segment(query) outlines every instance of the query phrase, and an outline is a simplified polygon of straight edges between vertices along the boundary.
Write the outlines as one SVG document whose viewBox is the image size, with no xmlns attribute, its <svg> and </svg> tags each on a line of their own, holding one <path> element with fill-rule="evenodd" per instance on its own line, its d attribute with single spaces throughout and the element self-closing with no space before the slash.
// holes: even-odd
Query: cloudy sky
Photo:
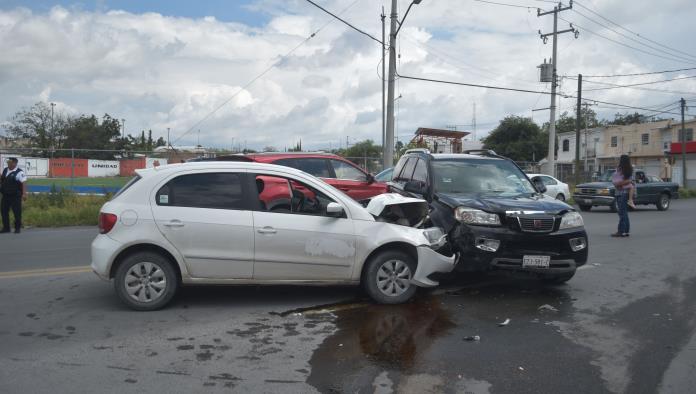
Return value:
<svg viewBox="0 0 696 394">
<path fill-rule="evenodd" d="M 228 147 L 239 144 L 258 149 L 270 145 L 282 149 L 301 139 L 304 147 L 325 149 L 368 138 L 381 141 L 381 51 L 378 43 L 335 20 L 304 0 L 174 0 L 28 1 L 0 0 L 0 122 L 8 119 L 15 111 L 38 101 L 55 102 L 58 109 L 74 114 L 108 114 L 124 120 L 127 134 L 152 129 L 154 136 L 166 135 L 167 127 L 177 145 L 196 144 L 199 134 L 203 146 Z M 538 65 L 551 56 L 551 44 L 540 41 L 538 30 L 551 31 L 553 16 L 537 17 L 537 6 L 548 11 L 554 4 L 537 0 L 499 0 L 509 6 L 470 0 L 425 0 L 413 7 L 398 37 L 399 74 L 435 79 L 543 91 L 551 87 L 538 81 Z M 571 21 L 581 32 L 577 40 L 570 34 L 559 35 L 559 74 L 568 76 L 629 74 L 696 67 L 696 44 L 692 29 L 696 6 L 693 0 L 638 1 L 584 0 L 560 14 L 559 29 L 566 29 Z M 483 136 L 508 114 L 531 116 L 540 124 L 548 118 L 548 112 L 531 110 L 550 106 L 548 95 L 517 93 L 401 79 L 397 81 L 397 133 L 406 142 L 418 127 L 446 128 L 449 124 L 470 132 L 475 102 L 478 136 Z M 696 101 L 696 68 L 679 72 L 609 78 L 586 78 L 587 82 L 582 96 L 616 104 L 676 112 L 676 102 L 681 96 Z M 381 0 L 314 0 L 372 35 L 381 39 L 380 11 L 392 2 Z M 586 90 L 655 81 L 677 79 L 671 82 L 592 91 Z M 564 78 L 560 91 L 574 96 L 577 82 Z M 622 111 L 606 104 L 594 108 L 606 118 Z M 560 111 L 571 111 L 576 100 L 562 97 Z M 402 15 L 410 0 L 397 0 Z M 257 79 L 270 65 L 275 67 Z"/>
</svg>

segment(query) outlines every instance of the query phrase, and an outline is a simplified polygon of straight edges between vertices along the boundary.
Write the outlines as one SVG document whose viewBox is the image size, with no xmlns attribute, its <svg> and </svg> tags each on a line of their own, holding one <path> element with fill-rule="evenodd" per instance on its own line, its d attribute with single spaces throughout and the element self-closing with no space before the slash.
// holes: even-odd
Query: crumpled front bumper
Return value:
<svg viewBox="0 0 696 394">
<path fill-rule="evenodd" d="M 449 273 L 454 269 L 456 262 L 456 255 L 449 257 L 441 254 L 434 250 L 428 246 L 417 246 L 418 261 L 416 270 L 410 282 L 421 287 L 433 287 L 440 284 L 427 277 L 434 273 Z"/>
</svg>

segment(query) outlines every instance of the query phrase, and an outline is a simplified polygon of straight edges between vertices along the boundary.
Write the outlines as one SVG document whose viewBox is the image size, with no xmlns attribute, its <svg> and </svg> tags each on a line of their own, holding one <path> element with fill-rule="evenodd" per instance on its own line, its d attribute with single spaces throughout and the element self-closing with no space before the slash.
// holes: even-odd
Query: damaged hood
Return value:
<svg viewBox="0 0 696 394">
<path fill-rule="evenodd" d="M 422 199 L 406 197 L 396 193 L 388 193 L 373 197 L 366 208 L 368 212 L 378 220 L 404 225 L 418 227 L 426 218 L 429 212 L 429 206 L 428 202 Z"/>
<path fill-rule="evenodd" d="M 551 214 L 557 214 L 574 209 L 565 203 L 542 194 L 528 195 L 523 195 L 512 197 L 505 197 L 486 194 L 438 194 L 439 200 L 453 207 L 462 206 L 483 210 L 488 212 L 504 214 L 510 211 L 542 211 Z"/>
</svg>

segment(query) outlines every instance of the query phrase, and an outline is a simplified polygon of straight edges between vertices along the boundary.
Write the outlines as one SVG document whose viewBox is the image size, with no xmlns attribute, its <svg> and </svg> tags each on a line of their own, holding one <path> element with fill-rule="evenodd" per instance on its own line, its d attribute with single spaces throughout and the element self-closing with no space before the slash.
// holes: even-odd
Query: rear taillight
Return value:
<svg viewBox="0 0 696 394">
<path fill-rule="evenodd" d="M 99 216 L 99 230 L 100 234 L 105 234 L 109 232 L 113 228 L 117 221 L 117 216 L 114 214 L 101 212 Z"/>
</svg>

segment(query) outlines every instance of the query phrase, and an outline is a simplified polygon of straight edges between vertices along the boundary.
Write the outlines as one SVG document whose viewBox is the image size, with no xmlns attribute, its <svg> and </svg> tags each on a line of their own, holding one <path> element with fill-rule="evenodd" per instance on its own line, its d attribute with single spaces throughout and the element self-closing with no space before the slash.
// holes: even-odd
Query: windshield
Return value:
<svg viewBox="0 0 696 394">
<path fill-rule="evenodd" d="M 612 175 L 613 175 L 616 170 L 614 169 L 610 169 L 612 170 L 608 170 L 601 174 L 599 178 L 598 177 L 598 181 L 605 182 L 611 182 Z"/>
<path fill-rule="evenodd" d="M 459 194 L 478 193 L 502 195 L 514 195 L 536 193 L 535 189 L 523 172 L 512 163 L 506 160 L 494 159 L 470 159 L 468 160 L 436 160 L 432 161 L 435 188 L 437 192 Z"/>
</svg>

